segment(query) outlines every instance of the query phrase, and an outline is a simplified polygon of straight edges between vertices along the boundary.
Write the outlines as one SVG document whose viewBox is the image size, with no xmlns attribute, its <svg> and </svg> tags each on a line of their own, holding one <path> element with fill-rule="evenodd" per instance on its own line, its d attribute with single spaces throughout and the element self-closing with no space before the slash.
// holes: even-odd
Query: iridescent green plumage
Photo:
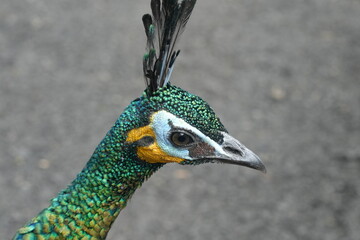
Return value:
<svg viewBox="0 0 360 240">
<path fill-rule="evenodd" d="M 85 167 L 68 187 L 60 192 L 57 197 L 52 200 L 50 205 L 17 232 L 13 240 L 31 240 L 70 239 L 95 240 L 105 239 L 112 224 L 120 212 L 125 206 L 135 191 L 142 183 L 167 162 L 177 162 L 183 164 L 198 164 L 208 162 L 217 162 L 237 164 L 265 171 L 264 167 L 258 157 L 236 140 L 230 136 L 214 112 L 204 100 L 177 87 L 170 85 L 169 80 L 174 62 L 179 52 L 174 50 L 175 42 L 187 22 L 196 1 L 192 0 L 185 0 L 180 3 L 175 0 L 163 0 L 161 5 L 159 0 L 152 0 L 151 4 L 154 16 L 146 15 L 143 19 L 148 39 L 148 51 L 144 59 L 144 73 L 147 80 L 147 87 L 141 97 L 133 101 L 124 111 L 111 129 L 97 147 L 89 161 Z M 158 34 L 159 46 L 159 52 L 154 52 L 154 35 Z"/>
<path fill-rule="evenodd" d="M 27 225 L 19 230 L 14 239 L 53 239 L 50 237 L 57 237 L 54 239 L 80 239 L 84 237 L 95 237 L 95 239 L 104 239 L 113 222 L 121 210 L 126 206 L 127 200 L 131 197 L 135 190 L 163 164 L 149 164 L 137 158 L 136 147 L 126 143 L 126 133 L 130 130 L 144 126 L 149 123 L 149 117 L 151 113 L 164 109 L 182 118 L 215 139 L 220 137 L 217 132 L 226 130 L 207 103 L 200 98 L 177 87 L 169 85 L 149 95 L 146 90 L 140 98 L 131 103 L 120 116 L 112 128 L 98 146 L 86 166 L 68 188 L 60 192 L 58 196 L 51 201 L 51 206 L 45 209 Z"/>
</svg>

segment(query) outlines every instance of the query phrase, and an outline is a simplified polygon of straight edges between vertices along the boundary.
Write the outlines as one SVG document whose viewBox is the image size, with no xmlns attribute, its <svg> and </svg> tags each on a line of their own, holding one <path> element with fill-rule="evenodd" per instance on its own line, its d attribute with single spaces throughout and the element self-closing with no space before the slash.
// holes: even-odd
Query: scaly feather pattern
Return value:
<svg viewBox="0 0 360 240">
<path fill-rule="evenodd" d="M 140 185 L 166 163 L 175 163 L 193 165 L 210 162 L 229 163 L 257 169 L 265 172 L 265 167 L 257 156 L 229 134 L 210 106 L 201 98 L 170 84 L 169 81 L 179 50 L 174 50 L 176 42 L 188 21 L 196 0 L 184 0 L 180 3 L 176 0 L 151 0 L 152 15 L 144 14 L 143 21 L 147 38 L 147 53 L 144 57 L 144 72 L 147 83 L 147 88 L 141 96 L 130 103 L 97 147 L 87 164 L 70 185 L 59 193 L 57 197 L 53 198 L 49 206 L 17 231 L 13 240 L 104 240 L 113 223 L 134 193 Z"/>
<path fill-rule="evenodd" d="M 189 19 L 196 2 L 196 0 L 184 0 L 180 3 L 176 0 L 152 0 L 151 2 L 152 16 L 149 14 L 145 14 L 142 18 L 147 38 L 147 51 L 143 59 L 143 69 L 145 78 L 149 93 L 155 92 L 156 90 L 165 86 L 169 83 L 174 66 L 175 61 L 181 50 L 174 50 L 177 40 L 183 31 Z"/>
</svg>

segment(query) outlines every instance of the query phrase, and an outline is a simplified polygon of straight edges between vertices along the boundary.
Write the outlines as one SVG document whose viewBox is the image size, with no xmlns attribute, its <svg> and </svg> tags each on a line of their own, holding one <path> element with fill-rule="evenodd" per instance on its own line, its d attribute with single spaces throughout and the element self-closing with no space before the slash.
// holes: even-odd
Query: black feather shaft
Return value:
<svg viewBox="0 0 360 240">
<path fill-rule="evenodd" d="M 149 87 L 150 93 L 168 84 L 174 65 L 175 60 L 179 54 L 179 50 L 175 51 L 176 42 L 183 31 L 189 19 L 194 7 L 196 0 L 182 0 L 179 4 L 179 0 L 151 0 L 152 17 L 149 13 L 143 16 L 143 22 L 147 38 L 147 53 L 144 57 L 143 64 L 143 70 L 147 85 Z M 156 45 L 155 41 L 159 42 Z"/>
</svg>

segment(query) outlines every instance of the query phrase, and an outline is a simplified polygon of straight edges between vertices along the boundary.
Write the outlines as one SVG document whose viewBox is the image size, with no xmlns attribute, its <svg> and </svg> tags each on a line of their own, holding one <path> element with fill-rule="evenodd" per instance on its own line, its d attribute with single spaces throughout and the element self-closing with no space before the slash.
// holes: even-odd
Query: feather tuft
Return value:
<svg viewBox="0 0 360 240">
<path fill-rule="evenodd" d="M 174 50 L 177 41 L 179 37 L 184 30 L 196 3 L 196 0 L 182 0 L 179 4 L 178 0 L 151 0 L 152 15 L 146 13 L 142 18 L 147 39 L 146 52 L 143 59 L 143 69 L 148 91 L 151 93 L 169 84 L 170 78 L 173 71 L 175 61 L 181 50 Z"/>
</svg>

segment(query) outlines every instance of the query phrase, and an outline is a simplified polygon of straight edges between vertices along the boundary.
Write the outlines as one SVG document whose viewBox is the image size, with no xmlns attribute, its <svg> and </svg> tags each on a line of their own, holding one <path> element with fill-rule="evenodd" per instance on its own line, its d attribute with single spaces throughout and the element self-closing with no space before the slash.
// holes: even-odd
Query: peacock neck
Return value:
<svg viewBox="0 0 360 240">
<path fill-rule="evenodd" d="M 118 134 L 125 135 L 118 130 L 116 124 L 98 146 L 85 168 L 81 171 L 69 187 L 64 190 L 53 200 L 49 210 L 54 211 L 55 216 L 61 216 L 68 225 L 70 235 L 65 237 L 68 238 L 73 235 L 79 237 L 91 237 L 104 240 L 112 224 L 120 212 L 125 206 L 137 188 L 158 169 L 163 165 L 161 164 L 150 164 L 137 159 L 131 146 L 119 141 Z"/>
<path fill-rule="evenodd" d="M 105 239 L 112 224 L 133 194 L 138 187 L 157 170 L 164 164 L 152 164 L 139 160 L 136 155 L 136 147 L 125 142 L 126 136 L 128 131 L 145 123 L 140 119 L 132 120 L 131 116 L 140 109 L 133 103 L 121 116 L 97 147 L 84 169 L 79 173 L 74 181 L 65 189 L 60 192 L 58 196 L 51 201 L 51 205 L 42 211 L 38 216 L 33 219 L 24 227 L 18 230 L 17 234 L 14 239 L 24 239 L 25 235 L 29 239 Z"/>
</svg>

